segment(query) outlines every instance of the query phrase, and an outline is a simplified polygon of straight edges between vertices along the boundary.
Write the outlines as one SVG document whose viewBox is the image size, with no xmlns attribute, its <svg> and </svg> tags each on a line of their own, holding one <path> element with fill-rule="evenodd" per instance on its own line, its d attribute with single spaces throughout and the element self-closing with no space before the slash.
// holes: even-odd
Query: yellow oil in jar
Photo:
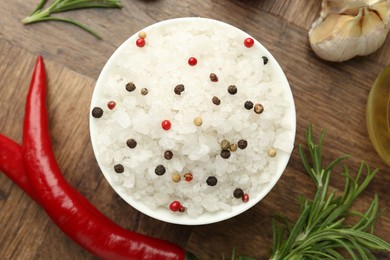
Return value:
<svg viewBox="0 0 390 260">
<path fill-rule="evenodd" d="M 376 150 L 381 158 L 390 166 L 390 65 L 388 65 L 381 73 L 377 78 L 373 85 L 368 98 L 366 114 L 366 119 L 367 127 L 370 139 Z"/>
</svg>

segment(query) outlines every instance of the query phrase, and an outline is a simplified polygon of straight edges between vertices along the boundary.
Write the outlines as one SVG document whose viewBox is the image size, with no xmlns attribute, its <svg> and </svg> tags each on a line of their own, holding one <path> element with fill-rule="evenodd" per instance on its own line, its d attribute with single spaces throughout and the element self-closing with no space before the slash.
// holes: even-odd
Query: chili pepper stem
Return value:
<svg viewBox="0 0 390 260">
<path fill-rule="evenodd" d="M 199 258 L 192 253 L 188 252 L 187 252 L 185 256 L 185 260 L 199 260 Z"/>
</svg>

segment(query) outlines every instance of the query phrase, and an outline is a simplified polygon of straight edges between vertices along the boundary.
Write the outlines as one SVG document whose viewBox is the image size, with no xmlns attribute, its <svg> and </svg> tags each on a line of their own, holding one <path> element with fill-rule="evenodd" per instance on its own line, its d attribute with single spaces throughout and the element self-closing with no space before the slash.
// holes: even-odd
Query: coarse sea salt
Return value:
<svg viewBox="0 0 390 260">
<path fill-rule="evenodd" d="M 171 201 L 179 201 L 186 211 L 172 214 L 181 214 L 196 218 L 207 212 L 231 211 L 234 206 L 245 202 L 233 196 L 234 189 L 240 188 L 252 198 L 271 180 L 277 169 L 278 157 L 291 153 L 293 146 L 292 126 L 288 111 L 294 106 L 285 85 L 273 70 L 272 58 L 266 65 L 261 58 L 266 55 L 256 42 L 252 48 L 245 47 L 243 33 L 233 28 L 227 29 L 225 25 L 208 19 L 202 19 L 197 22 L 185 20 L 172 26 L 149 27 L 144 30 L 146 34 L 146 45 L 140 49 L 135 43 L 121 48 L 115 62 L 94 94 L 92 107 L 101 107 L 104 111 L 102 118 L 90 118 L 94 130 L 92 136 L 96 157 L 110 183 L 120 186 L 121 191 L 153 210 L 164 207 L 168 212 Z M 232 144 L 237 144 L 240 139 L 246 140 L 249 145 L 245 148 L 230 149 L 230 156 L 226 158 L 221 157 L 221 142 L 226 139 Z M 263 104 L 264 111 L 259 114 L 243 106 L 246 101 Z M 205 182 L 210 175 L 217 178 L 217 185 L 211 186 Z M 131 138 L 137 141 L 136 148 L 129 148 L 125 142 Z M 165 131 L 161 125 L 162 120 L 169 120 L 172 127 Z M 179 84 L 183 84 L 185 88 L 178 96 L 173 89 Z M 116 173 L 113 167 L 122 163 L 125 173 Z M 165 167 L 165 173 L 157 176 L 156 168 L 159 164 Z M 194 67 L 188 64 L 189 57 L 195 57 L 198 62 Z M 166 150 L 172 151 L 173 158 L 168 160 L 163 157 Z M 236 94 L 230 94 L 227 89 L 234 84 L 238 90 Z M 106 107 L 108 101 L 116 101 L 116 107 L 111 110 Z M 137 87 L 132 91 L 126 90 L 126 86 L 130 81 Z M 276 149 L 276 156 L 272 158 L 266 152 L 271 148 Z M 202 118 L 202 124 L 198 126 L 192 121 L 197 117 Z M 222 101 L 218 106 L 212 102 L 214 95 Z M 176 182 L 171 179 L 174 174 L 180 174 L 180 181 Z M 216 74 L 218 81 L 210 81 L 210 73 Z M 189 172 L 194 177 L 189 181 L 183 176 Z M 149 90 L 146 96 L 140 92 L 142 88 Z"/>
</svg>

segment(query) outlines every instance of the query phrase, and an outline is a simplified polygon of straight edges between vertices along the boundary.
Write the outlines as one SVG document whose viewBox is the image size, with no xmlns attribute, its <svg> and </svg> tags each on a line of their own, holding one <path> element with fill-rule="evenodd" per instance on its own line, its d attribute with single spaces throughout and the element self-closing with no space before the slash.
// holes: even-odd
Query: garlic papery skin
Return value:
<svg viewBox="0 0 390 260">
<path fill-rule="evenodd" d="M 362 0 L 358 1 L 354 0 L 344 1 L 324 0 L 322 4 L 322 9 L 321 16 L 313 24 L 312 28 L 309 32 L 309 42 L 314 52 L 321 58 L 325 60 L 339 62 L 345 61 L 357 56 L 363 56 L 373 53 L 383 45 L 389 31 L 390 11 L 390 0 L 384 1 Z"/>
</svg>

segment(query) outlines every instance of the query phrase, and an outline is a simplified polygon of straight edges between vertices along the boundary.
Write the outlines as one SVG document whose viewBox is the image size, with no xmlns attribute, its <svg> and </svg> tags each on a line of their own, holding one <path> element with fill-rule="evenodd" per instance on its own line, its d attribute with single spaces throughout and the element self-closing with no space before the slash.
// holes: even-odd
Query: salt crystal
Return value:
<svg viewBox="0 0 390 260">
<path fill-rule="evenodd" d="M 189 159 L 193 161 L 195 161 L 209 154 L 210 148 L 208 145 L 204 144 L 201 144 L 196 147 L 192 151 L 188 156 Z"/>
<path fill-rule="evenodd" d="M 134 175 L 130 175 L 124 179 L 123 184 L 122 184 L 124 188 L 133 188 L 135 183 L 135 179 Z"/>
<path fill-rule="evenodd" d="M 184 165 L 183 164 L 180 158 L 176 158 L 176 155 L 170 162 L 170 166 L 173 171 L 182 172 L 183 170 Z"/>
<path fill-rule="evenodd" d="M 293 148 L 293 144 L 292 139 L 287 132 L 283 132 L 283 133 L 277 135 L 274 145 L 274 147 L 283 151 L 287 152 L 291 152 Z"/>
<path fill-rule="evenodd" d="M 218 201 L 214 198 L 213 197 L 209 197 L 204 200 L 203 200 L 201 204 L 203 208 L 204 207 L 207 211 L 215 211 L 219 210 L 219 205 Z"/>
<path fill-rule="evenodd" d="M 112 175 L 111 177 L 110 175 L 112 183 L 117 184 L 122 184 L 123 182 L 123 178 L 119 175 Z"/>
<path fill-rule="evenodd" d="M 245 184 L 249 181 L 249 177 L 248 174 L 243 174 L 240 178 L 238 183 L 241 184 L 239 185 Z"/>
<path fill-rule="evenodd" d="M 219 207 L 220 209 L 228 212 L 232 211 L 232 206 L 228 205 L 230 204 L 225 203 L 221 203 L 223 202 L 219 203 Z"/>
<path fill-rule="evenodd" d="M 111 115 L 114 120 L 123 128 L 126 128 L 130 126 L 130 122 L 129 115 L 125 110 L 120 109 L 116 109 L 114 113 Z"/>
<path fill-rule="evenodd" d="M 215 160 L 215 173 L 217 176 L 221 176 L 225 174 L 226 172 L 226 170 L 229 165 L 226 161 L 225 159 L 224 159 L 219 156 L 217 156 Z"/>
</svg>

